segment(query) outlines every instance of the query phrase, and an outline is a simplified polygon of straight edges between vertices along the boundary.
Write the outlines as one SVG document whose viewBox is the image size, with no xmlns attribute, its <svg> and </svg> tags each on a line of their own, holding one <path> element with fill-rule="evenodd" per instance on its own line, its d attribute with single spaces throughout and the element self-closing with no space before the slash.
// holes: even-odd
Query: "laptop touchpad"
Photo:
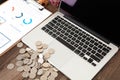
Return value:
<svg viewBox="0 0 120 80">
<path fill-rule="evenodd" d="M 50 47 L 54 49 L 55 49 L 55 54 L 54 54 L 50 57 L 49 62 L 55 66 L 59 69 L 69 61 L 74 55 L 72 52 L 73 51 L 71 51 L 63 45 L 58 42 L 59 41 L 54 40 L 51 44 Z"/>
</svg>

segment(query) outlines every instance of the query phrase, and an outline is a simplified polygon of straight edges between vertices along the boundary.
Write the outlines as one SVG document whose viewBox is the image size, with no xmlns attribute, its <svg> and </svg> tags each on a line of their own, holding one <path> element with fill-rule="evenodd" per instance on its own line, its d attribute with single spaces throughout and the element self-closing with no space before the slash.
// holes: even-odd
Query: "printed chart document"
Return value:
<svg viewBox="0 0 120 80">
<path fill-rule="evenodd" d="M 38 25 L 49 16 L 52 14 L 51 12 L 46 9 L 44 9 L 44 7 L 40 5 L 39 6 L 35 4 L 31 1 L 32 2 L 27 2 L 23 0 L 9 0 L 4 3 L 0 5 L 0 55 L 10 48 L 10 47 L 18 41 L 26 34 Z"/>
</svg>

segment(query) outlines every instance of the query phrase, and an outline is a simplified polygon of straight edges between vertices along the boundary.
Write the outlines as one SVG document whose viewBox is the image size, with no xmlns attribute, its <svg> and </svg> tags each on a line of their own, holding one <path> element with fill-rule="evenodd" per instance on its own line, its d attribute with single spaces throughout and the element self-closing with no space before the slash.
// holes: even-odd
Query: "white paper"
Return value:
<svg viewBox="0 0 120 80">
<path fill-rule="evenodd" d="M 26 34 L 38 25 L 49 16 L 52 14 L 51 12 L 46 9 L 43 9 L 41 12 L 38 8 L 38 6 L 36 6 L 32 5 L 32 2 L 29 4 L 22 0 L 8 0 L 8 1 L 1 5 L 0 6 L 0 42 L 1 40 L 0 45 L 0 54 L 2 53 L 10 47 L 16 42 L 20 39 Z M 39 8 L 45 8 L 40 5 Z"/>
</svg>

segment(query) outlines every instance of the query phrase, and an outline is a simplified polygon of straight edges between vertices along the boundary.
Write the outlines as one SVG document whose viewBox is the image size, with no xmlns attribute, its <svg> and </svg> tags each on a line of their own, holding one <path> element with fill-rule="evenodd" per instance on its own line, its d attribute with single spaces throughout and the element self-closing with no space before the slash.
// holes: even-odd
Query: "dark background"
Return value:
<svg viewBox="0 0 120 80">
<path fill-rule="evenodd" d="M 120 34 L 119 30 L 120 24 L 120 2 L 117 0 L 77 0 L 76 4 L 72 7 L 71 7 L 66 4 L 62 5 L 62 9 L 64 5 L 64 10 L 68 11 L 70 13 L 75 16 L 76 15 L 77 20 L 81 21 L 80 22 L 96 32 L 100 35 L 104 36 L 106 38 L 110 41 L 111 41 L 120 46 Z"/>
<path fill-rule="evenodd" d="M 4 2 L 8 0 L 0 0 L 0 4 L 1 4 Z"/>
</svg>

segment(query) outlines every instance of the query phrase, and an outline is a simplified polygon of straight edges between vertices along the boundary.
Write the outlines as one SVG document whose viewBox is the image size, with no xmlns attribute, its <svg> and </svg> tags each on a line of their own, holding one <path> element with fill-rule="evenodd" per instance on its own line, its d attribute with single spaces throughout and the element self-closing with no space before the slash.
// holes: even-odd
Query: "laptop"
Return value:
<svg viewBox="0 0 120 80">
<path fill-rule="evenodd" d="M 58 11 L 48 18 L 46 20 L 33 30 L 22 38 L 22 41 L 31 48 L 35 50 L 36 50 L 35 42 L 39 40 L 49 45 L 49 47 L 55 49 L 55 54 L 52 55 L 48 60 L 48 61 L 58 69 L 69 78 L 72 80 L 92 80 L 95 76 L 105 65 L 114 55 L 118 52 L 120 43 L 119 28 L 118 30 L 120 14 L 119 9 L 119 2 L 112 1 L 108 0 L 103 1 L 103 0 L 98 1 L 96 0 L 63 0 L 65 1 L 61 1 Z"/>
<path fill-rule="evenodd" d="M 32 0 L 7 0 L 9 1 L 5 0 L 1 0 L 3 1 L 0 1 L 0 29 L 0 56 L 11 48 L 26 34 L 34 28 L 49 16 L 51 15 L 51 12 L 44 8 L 43 6 Z"/>
</svg>

